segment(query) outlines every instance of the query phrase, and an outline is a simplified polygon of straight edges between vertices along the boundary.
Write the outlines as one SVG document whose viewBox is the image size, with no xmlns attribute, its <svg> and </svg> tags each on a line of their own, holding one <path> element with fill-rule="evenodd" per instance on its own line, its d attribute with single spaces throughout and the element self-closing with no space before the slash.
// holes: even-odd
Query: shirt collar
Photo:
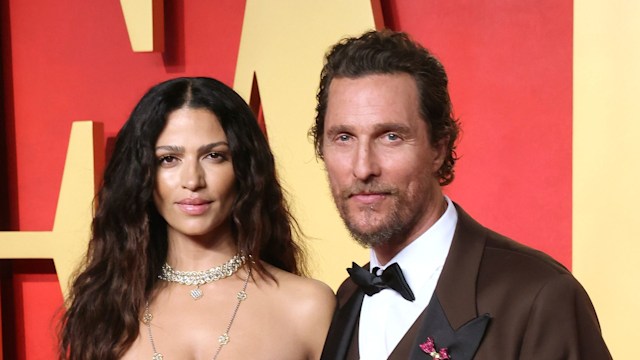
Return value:
<svg viewBox="0 0 640 360">
<path fill-rule="evenodd" d="M 425 275 L 439 273 L 447 257 L 457 222 L 458 216 L 456 209 L 451 200 L 445 195 L 445 199 L 447 203 L 447 208 L 441 217 L 428 229 L 415 240 L 408 245 L 397 254 L 384 266 L 380 266 L 374 251 L 370 250 L 370 268 L 379 267 L 383 269 L 394 263 L 398 263 L 402 269 L 403 273 L 407 282 L 412 289 L 416 291 Z"/>
</svg>

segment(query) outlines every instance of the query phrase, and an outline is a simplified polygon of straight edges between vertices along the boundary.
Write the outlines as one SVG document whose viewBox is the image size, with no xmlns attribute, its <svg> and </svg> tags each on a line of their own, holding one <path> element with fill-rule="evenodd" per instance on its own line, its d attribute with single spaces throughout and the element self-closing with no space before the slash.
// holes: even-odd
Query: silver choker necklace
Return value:
<svg viewBox="0 0 640 360">
<path fill-rule="evenodd" d="M 166 262 L 162 267 L 162 271 L 158 278 L 165 281 L 177 283 L 182 285 L 193 286 L 197 287 L 189 293 L 195 301 L 203 297 L 203 293 L 199 286 L 209 283 L 231 276 L 239 270 L 244 265 L 246 258 L 242 253 L 238 253 L 224 264 L 202 271 L 179 271 L 175 270 Z"/>
</svg>

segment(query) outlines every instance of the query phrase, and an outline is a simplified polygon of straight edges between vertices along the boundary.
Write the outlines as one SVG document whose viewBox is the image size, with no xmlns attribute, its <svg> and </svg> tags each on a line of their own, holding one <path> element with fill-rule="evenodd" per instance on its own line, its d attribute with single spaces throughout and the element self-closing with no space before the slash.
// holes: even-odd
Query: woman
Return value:
<svg viewBox="0 0 640 360">
<path fill-rule="evenodd" d="M 74 282 L 61 328 L 61 359 L 315 359 L 319 358 L 335 304 L 333 293 L 326 285 L 304 276 L 301 252 L 292 237 L 292 221 L 276 176 L 272 153 L 249 108 L 240 96 L 219 81 L 207 78 L 179 78 L 156 85 L 144 95 L 119 133 L 96 200 L 97 206 L 86 263 Z"/>
</svg>

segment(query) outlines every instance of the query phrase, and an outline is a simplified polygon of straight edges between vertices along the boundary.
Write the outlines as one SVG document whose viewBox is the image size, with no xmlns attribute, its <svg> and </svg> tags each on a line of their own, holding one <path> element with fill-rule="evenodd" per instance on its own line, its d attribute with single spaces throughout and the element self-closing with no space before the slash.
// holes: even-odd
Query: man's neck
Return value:
<svg viewBox="0 0 640 360">
<path fill-rule="evenodd" d="M 408 235 L 397 239 L 391 239 L 386 243 L 375 246 L 373 250 L 380 265 L 384 266 L 399 253 L 437 222 L 440 217 L 444 214 L 447 208 L 447 201 L 442 195 L 437 205 L 432 207 L 433 210 L 425 214 L 424 221 L 416 225 L 413 229 L 408 232 Z"/>
</svg>

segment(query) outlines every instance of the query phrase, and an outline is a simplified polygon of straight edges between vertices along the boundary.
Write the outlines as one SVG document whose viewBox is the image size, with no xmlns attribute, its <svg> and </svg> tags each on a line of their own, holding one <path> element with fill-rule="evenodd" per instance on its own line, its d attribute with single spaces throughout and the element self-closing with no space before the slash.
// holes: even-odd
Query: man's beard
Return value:
<svg viewBox="0 0 640 360">
<path fill-rule="evenodd" d="M 420 194 L 416 197 L 406 192 L 402 192 L 395 188 L 365 185 L 361 184 L 339 192 L 333 192 L 334 197 L 339 213 L 351 235 L 356 241 L 364 247 L 376 247 L 383 245 L 403 242 L 417 223 L 424 209 L 422 208 L 424 204 L 419 203 L 422 199 Z M 348 202 L 351 195 L 362 191 L 384 193 L 393 201 L 387 215 L 382 219 L 379 220 L 378 226 L 370 230 L 366 230 L 360 229 L 350 214 Z M 366 212 L 362 215 L 369 220 L 375 216 L 382 216 L 383 214 L 375 212 L 375 204 L 371 208 L 357 211 Z"/>
<path fill-rule="evenodd" d="M 360 231 L 346 216 L 342 210 L 340 212 L 344 222 L 352 237 L 362 246 L 367 248 L 404 241 L 403 240 L 407 235 L 409 227 L 401 221 L 401 217 L 396 209 L 394 209 L 380 226 L 374 231 L 370 232 Z"/>
</svg>

